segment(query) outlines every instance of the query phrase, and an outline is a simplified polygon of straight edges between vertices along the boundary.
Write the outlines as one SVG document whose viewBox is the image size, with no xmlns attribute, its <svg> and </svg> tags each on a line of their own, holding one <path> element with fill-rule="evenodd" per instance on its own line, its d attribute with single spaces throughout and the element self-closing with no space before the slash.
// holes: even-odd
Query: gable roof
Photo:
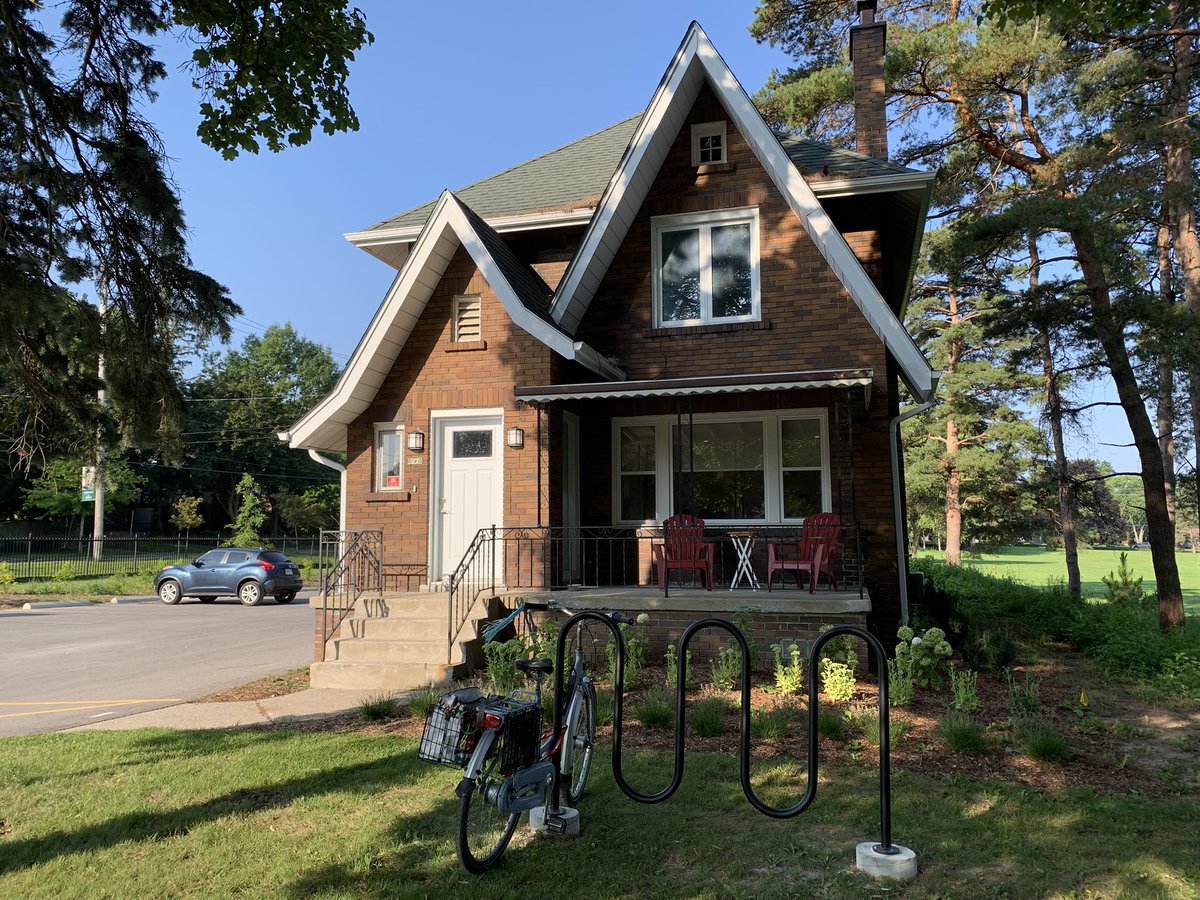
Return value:
<svg viewBox="0 0 1200 900">
<path fill-rule="evenodd" d="M 466 249 L 515 324 L 567 359 L 577 361 L 603 378 L 624 378 L 624 374 L 596 351 L 568 335 L 549 315 L 550 288 L 531 267 L 519 259 L 496 232 L 448 190 L 438 199 L 408 259 L 394 280 L 332 392 L 280 437 L 294 447 L 344 453 L 347 446 L 347 427 L 372 403 L 459 246 Z"/>
<path fill-rule="evenodd" d="M 550 309 L 555 321 L 571 334 L 575 332 L 649 190 L 692 105 L 704 84 L 708 84 L 817 248 L 900 367 L 901 376 L 914 394 L 926 400 L 935 390 L 936 379 L 931 366 L 876 287 L 796 167 L 698 23 L 692 22 L 658 87 L 600 201 L 580 244 L 558 287 Z"/>
</svg>

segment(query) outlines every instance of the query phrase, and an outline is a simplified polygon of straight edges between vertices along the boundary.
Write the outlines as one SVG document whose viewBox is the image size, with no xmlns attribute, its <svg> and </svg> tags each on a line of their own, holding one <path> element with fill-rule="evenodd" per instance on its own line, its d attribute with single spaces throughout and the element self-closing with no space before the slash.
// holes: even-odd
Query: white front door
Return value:
<svg viewBox="0 0 1200 900">
<path fill-rule="evenodd" d="M 480 528 L 502 527 L 503 469 L 502 416 L 440 418 L 436 451 L 440 471 L 438 480 L 439 494 L 432 506 L 435 543 L 433 561 L 440 570 L 435 577 L 439 579 L 452 575 Z"/>
</svg>

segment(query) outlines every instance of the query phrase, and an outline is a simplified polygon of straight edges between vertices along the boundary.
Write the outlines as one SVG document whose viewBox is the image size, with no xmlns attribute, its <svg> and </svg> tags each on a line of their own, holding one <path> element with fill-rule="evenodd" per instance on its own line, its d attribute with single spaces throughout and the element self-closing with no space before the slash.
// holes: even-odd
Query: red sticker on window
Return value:
<svg viewBox="0 0 1200 900">
<path fill-rule="evenodd" d="M 386 488 L 399 488 L 401 485 L 401 480 L 399 475 L 390 475 L 386 477 Z"/>
</svg>

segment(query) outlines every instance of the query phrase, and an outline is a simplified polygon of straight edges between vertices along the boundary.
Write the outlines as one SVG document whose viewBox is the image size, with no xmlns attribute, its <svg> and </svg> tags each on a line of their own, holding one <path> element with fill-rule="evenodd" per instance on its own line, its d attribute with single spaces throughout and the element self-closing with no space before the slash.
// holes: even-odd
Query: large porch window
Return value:
<svg viewBox="0 0 1200 900">
<path fill-rule="evenodd" d="M 697 415 L 681 424 L 676 416 L 644 417 L 614 420 L 614 523 L 637 524 L 660 522 L 673 513 L 692 512 L 711 523 L 794 523 L 815 512 L 830 508 L 830 485 L 826 411 L 822 409 Z"/>
</svg>

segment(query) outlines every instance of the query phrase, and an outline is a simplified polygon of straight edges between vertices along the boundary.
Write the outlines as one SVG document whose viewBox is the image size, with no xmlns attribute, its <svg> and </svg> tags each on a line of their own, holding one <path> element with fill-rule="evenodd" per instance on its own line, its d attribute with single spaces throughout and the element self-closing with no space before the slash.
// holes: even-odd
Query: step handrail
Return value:
<svg viewBox="0 0 1200 900">
<path fill-rule="evenodd" d="M 319 581 L 322 599 L 322 638 L 319 661 L 324 661 L 328 640 L 335 635 L 343 622 L 354 608 L 359 598 L 369 591 L 382 595 L 383 583 L 383 534 L 382 530 L 350 532 L 326 531 L 321 531 L 321 548 Z M 325 546 L 337 544 L 337 560 L 329 571 L 325 572 Z"/>
</svg>

